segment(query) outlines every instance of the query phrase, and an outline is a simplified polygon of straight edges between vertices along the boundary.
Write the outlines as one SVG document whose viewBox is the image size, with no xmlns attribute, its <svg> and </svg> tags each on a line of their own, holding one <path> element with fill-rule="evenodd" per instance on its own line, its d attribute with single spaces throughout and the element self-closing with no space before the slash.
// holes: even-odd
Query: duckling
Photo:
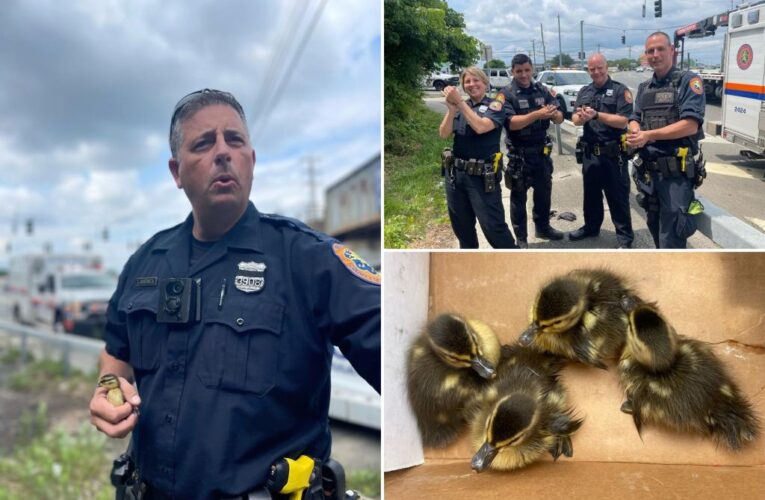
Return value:
<svg viewBox="0 0 765 500">
<path fill-rule="evenodd" d="M 539 459 L 546 453 L 550 453 L 555 461 L 562 454 L 568 457 L 574 456 L 570 435 L 580 428 L 583 420 L 574 418 L 567 404 L 565 389 L 558 379 L 558 374 L 564 362 L 561 358 L 518 345 L 504 346 L 496 381 L 486 392 L 483 404 L 477 408 L 471 421 L 471 431 L 475 454 L 470 465 L 478 473 L 490 468 L 500 470 L 510 470 L 523 467 Z"/>
<path fill-rule="evenodd" d="M 520 345 L 529 346 L 606 370 L 606 361 L 618 358 L 625 341 L 628 317 L 620 305 L 623 299 L 634 296 L 634 292 L 628 287 L 622 278 L 608 271 L 599 269 L 579 269 L 553 279 L 542 288 L 535 299 L 530 312 L 531 323 L 519 338 Z"/>
<path fill-rule="evenodd" d="M 489 325 L 477 320 L 467 320 L 457 314 L 443 314 L 430 321 L 423 333 L 413 343 L 409 350 L 407 371 L 409 399 L 418 423 L 424 446 L 442 447 L 451 443 L 466 426 L 469 409 L 476 403 L 476 399 L 496 375 L 496 368 L 502 351 L 499 341 Z"/>
<path fill-rule="evenodd" d="M 635 304 L 629 315 L 629 327 L 626 344 L 618 366 L 621 382 L 627 397 L 621 408 L 624 413 L 631 414 L 639 434 L 644 423 L 661 425 L 678 431 L 698 433 L 709 436 L 733 450 L 738 450 L 747 442 L 754 440 L 758 433 L 758 420 L 748 402 L 709 347 L 700 341 L 679 335 L 653 304 Z"/>
<path fill-rule="evenodd" d="M 125 400 L 122 392 L 120 388 L 119 381 L 116 375 L 108 373 L 100 377 L 98 385 L 107 389 L 108 389 L 107 395 L 107 399 L 113 406 L 120 406 L 125 403 Z"/>
</svg>

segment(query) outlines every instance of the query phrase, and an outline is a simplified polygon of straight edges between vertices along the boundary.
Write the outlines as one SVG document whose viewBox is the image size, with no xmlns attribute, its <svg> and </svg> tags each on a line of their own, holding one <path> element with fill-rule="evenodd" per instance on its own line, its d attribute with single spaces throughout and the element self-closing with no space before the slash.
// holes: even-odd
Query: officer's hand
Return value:
<svg viewBox="0 0 765 500">
<path fill-rule="evenodd" d="M 100 431 L 113 438 L 123 438 L 135 427 L 138 417 L 138 408 L 141 402 L 135 387 L 122 377 L 119 377 L 120 387 L 127 402 L 117 407 L 111 404 L 106 397 L 108 390 L 103 387 L 97 387 L 90 402 L 91 423 Z"/>
<path fill-rule="evenodd" d="M 646 131 L 638 130 L 628 132 L 626 140 L 628 147 L 633 148 L 641 148 L 645 146 L 648 142 L 651 142 L 649 136 Z"/>
<path fill-rule="evenodd" d="M 558 109 L 556 105 L 549 104 L 537 110 L 540 116 L 539 120 L 544 120 L 553 119 Z"/>
<path fill-rule="evenodd" d="M 454 105 L 458 105 L 461 100 L 461 97 L 459 93 L 458 89 L 452 86 L 448 86 L 442 91 L 445 97 L 447 102 Z"/>
<path fill-rule="evenodd" d="M 582 111 L 582 115 L 585 121 L 589 121 L 595 118 L 595 117 L 597 113 L 594 109 L 588 106 L 584 106 Z"/>
</svg>

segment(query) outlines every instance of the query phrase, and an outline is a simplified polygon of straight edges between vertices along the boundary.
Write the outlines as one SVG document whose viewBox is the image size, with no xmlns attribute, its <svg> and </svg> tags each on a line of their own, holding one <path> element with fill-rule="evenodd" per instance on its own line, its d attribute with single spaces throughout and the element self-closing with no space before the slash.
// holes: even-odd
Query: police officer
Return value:
<svg viewBox="0 0 765 500">
<path fill-rule="evenodd" d="M 628 118 L 632 111 L 633 98 L 629 88 L 609 77 L 606 58 L 597 52 L 588 59 L 588 71 L 593 81 L 579 91 L 572 120 L 575 125 L 583 127 L 583 135 L 577 146 L 577 161 L 583 164 L 584 198 L 583 202 L 584 226 L 569 234 L 569 240 L 574 241 L 598 235 L 604 218 L 602 197 L 604 192 L 609 207 L 612 221 L 616 229 L 617 248 L 630 248 L 634 237 L 631 221 L 629 202 L 630 181 L 625 151 L 621 139 L 626 130 Z"/>
<path fill-rule="evenodd" d="M 518 248 L 505 220 L 500 188 L 502 157 L 499 146 L 502 125 L 507 115 L 506 107 L 486 96 L 489 80 L 485 73 L 477 67 L 469 67 L 461 74 L 460 81 L 469 98 L 463 100 L 455 87 L 446 87 L 443 92 L 446 98 L 447 111 L 439 128 L 439 135 L 444 139 L 453 134 L 454 140 L 451 155 L 446 154 L 442 159 L 446 179 L 445 184 L 448 212 L 453 230 L 458 239 L 461 248 L 479 248 L 475 227 L 476 217 L 490 245 L 494 248 Z"/>
<path fill-rule="evenodd" d="M 699 154 L 699 140 L 703 138 L 703 124 L 705 108 L 703 81 L 694 72 L 678 70 L 674 65 L 675 49 L 666 33 L 656 32 L 648 37 L 645 46 L 645 54 L 654 71 L 653 78 L 639 85 L 633 114 L 629 118 L 627 145 L 639 149 L 639 155 L 634 161 L 636 182 L 641 190 L 640 199 L 647 212 L 647 224 L 657 248 L 685 248 L 687 239 L 696 229 L 696 208 L 701 205 L 694 198 L 694 186 L 699 185 L 703 176 L 703 161 Z"/>
<path fill-rule="evenodd" d="M 547 130 L 551 122 L 558 124 L 563 121 L 563 114 L 558 108 L 557 101 L 543 85 L 532 81 L 533 70 L 530 58 L 524 54 L 517 54 L 511 61 L 513 81 L 498 93 L 495 100 L 507 106 L 509 116 L 505 124 L 508 153 L 508 165 L 505 182 L 511 189 L 511 222 L 520 247 L 527 248 L 527 215 L 526 211 L 527 191 L 530 186 L 534 191 L 533 221 L 536 227 L 536 237 L 553 240 L 561 240 L 564 234 L 550 226 L 550 217 L 553 163 L 550 157 L 552 149 Z"/>
<path fill-rule="evenodd" d="M 179 189 L 183 189 L 193 209 L 184 223 L 155 234 L 127 261 L 109 305 L 100 372 L 117 374 L 127 401 L 119 407 L 107 402 L 105 387 L 96 390 L 90 404 L 91 422 L 109 437 L 123 437 L 132 431 L 132 454 L 149 498 L 202 498 L 239 497 L 263 486 L 271 464 L 283 458 L 304 455 L 323 460 L 329 456 L 331 440 L 328 422 L 332 345 L 338 346 L 356 369 L 379 393 L 380 383 L 380 275 L 340 243 L 292 219 L 260 213 L 249 200 L 255 159 L 243 110 L 232 94 L 207 89 L 189 94 L 177 104 L 171 121 L 169 169 Z"/>
</svg>

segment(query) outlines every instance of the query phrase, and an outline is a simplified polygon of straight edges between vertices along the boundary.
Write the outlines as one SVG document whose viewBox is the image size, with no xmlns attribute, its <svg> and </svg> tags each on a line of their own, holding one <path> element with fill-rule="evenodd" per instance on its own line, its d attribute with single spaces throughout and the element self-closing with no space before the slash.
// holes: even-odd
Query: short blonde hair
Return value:
<svg viewBox="0 0 765 500">
<path fill-rule="evenodd" d="M 487 75 L 481 69 L 476 66 L 470 66 L 463 71 L 460 77 L 460 84 L 465 91 L 464 82 L 467 75 L 470 75 L 479 79 L 485 84 L 487 91 L 489 86 L 489 79 Z"/>
</svg>

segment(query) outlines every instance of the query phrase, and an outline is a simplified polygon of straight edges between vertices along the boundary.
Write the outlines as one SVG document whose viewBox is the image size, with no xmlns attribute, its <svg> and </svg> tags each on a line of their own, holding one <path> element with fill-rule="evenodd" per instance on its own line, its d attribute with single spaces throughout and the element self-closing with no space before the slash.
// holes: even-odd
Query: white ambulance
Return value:
<svg viewBox="0 0 765 500">
<path fill-rule="evenodd" d="M 729 13 L 724 72 L 725 76 L 723 99 L 722 137 L 747 149 L 741 154 L 751 158 L 762 158 L 765 153 L 765 1 L 757 4 L 743 7 Z"/>
</svg>

